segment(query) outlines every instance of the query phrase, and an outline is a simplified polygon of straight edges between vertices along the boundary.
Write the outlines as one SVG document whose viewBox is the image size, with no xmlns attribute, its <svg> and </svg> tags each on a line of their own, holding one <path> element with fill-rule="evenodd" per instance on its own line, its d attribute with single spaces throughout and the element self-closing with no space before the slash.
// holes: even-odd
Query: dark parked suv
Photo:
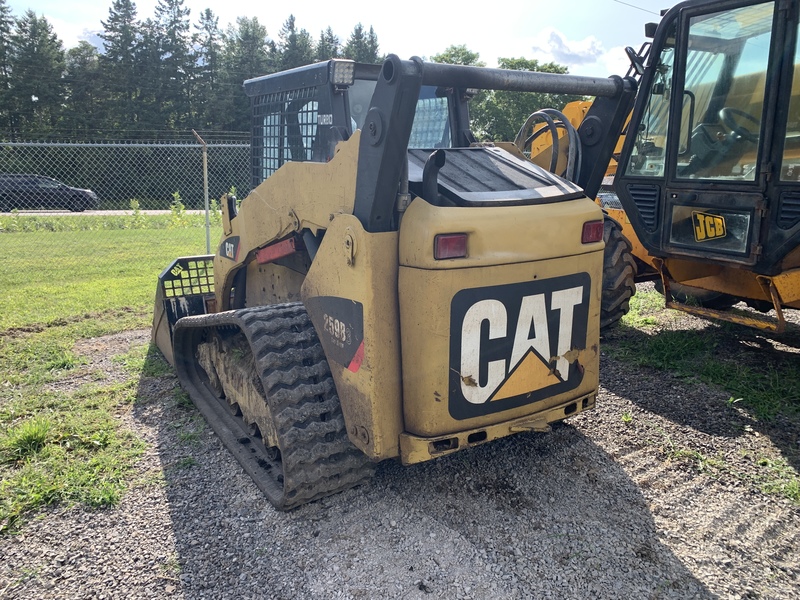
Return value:
<svg viewBox="0 0 800 600">
<path fill-rule="evenodd" d="M 90 190 L 70 187 L 52 178 L 36 175 L 12 174 L 1 174 L 0 179 L 0 212 L 7 212 L 13 209 L 64 209 L 76 212 L 98 208 L 98 199 L 95 193 Z"/>
</svg>

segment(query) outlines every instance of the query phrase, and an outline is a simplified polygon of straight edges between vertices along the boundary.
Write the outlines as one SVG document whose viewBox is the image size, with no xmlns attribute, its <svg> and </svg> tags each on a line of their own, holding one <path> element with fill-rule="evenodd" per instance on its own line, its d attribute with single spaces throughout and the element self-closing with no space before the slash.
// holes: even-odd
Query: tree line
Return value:
<svg viewBox="0 0 800 600">
<path fill-rule="evenodd" d="M 67 51 L 48 20 L 29 9 L 21 16 L 13 16 L 6 0 L 0 0 L 0 138 L 7 141 L 52 140 L 94 141 L 99 140 L 154 140 L 186 137 L 192 128 L 214 139 L 250 130 L 250 102 L 241 89 L 243 80 L 331 58 L 349 58 L 359 62 L 378 63 L 383 60 L 375 31 L 358 23 L 344 42 L 328 27 L 314 37 L 289 15 L 274 40 L 256 17 L 240 17 L 223 29 L 213 11 L 205 9 L 193 23 L 183 0 L 158 0 L 153 16 L 140 20 L 134 0 L 114 0 L 102 25 L 100 50 L 85 40 Z M 485 140 L 512 140 L 529 114 L 545 106 L 559 108 L 574 96 L 483 91 L 471 101 L 474 131 Z M 485 66 L 478 54 L 456 44 L 429 59 L 438 62 Z M 500 68 L 567 73 L 566 66 L 522 58 L 500 58 Z"/>
<path fill-rule="evenodd" d="M 153 16 L 140 20 L 133 0 L 113 0 L 101 32 L 102 50 L 84 40 L 66 51 L 47 19 L 30 10 L 15 18 L 5 0 L 0 0 L 0 136 L 7 140 L 40 139 L 159 139 L 194 129 L 207 132 L 240 132 L 249 130 L 250 104 L 242 89 L 243 80 L 318 61 L 341 57 L 374 64 L 382 60 L 375 31 L 358 23 L 344 42 L 328 26 L 316 39 L 307 31 L 297 26 L 294 16 L 289 16 L 274 40 L 256 17 L 240 17 L 223 31 L 215 14 L 209 9 L 204 10 L 193 24 L 183 0 L 158 0 Z"/>
</svg>

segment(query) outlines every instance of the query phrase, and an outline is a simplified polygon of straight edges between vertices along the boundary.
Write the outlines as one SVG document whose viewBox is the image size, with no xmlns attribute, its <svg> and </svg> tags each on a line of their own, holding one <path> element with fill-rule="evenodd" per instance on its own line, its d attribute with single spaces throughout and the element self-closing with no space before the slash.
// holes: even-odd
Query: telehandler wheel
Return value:
<svg viewBox="0 0 800 600">
<path fill-rule="evenodd" d="M 680 303 L 718 310 L 728 310 L 739 301 L 737 297 L 722 293 L 671 282 L 669 286 L 671 294 L 676 301 Z M 663 284 L 660 280 L 656 280 L 653 285 L 659 293 L 664 294 Z"/>
<path fill-rule="evenodd" d="M 622 233 L 619 223 L 607 215 L 604 215 L 604 237 L 605 247 L 603 261 L 603 272 L 600 327 L 601 331 L 613 328 L 628 311 L 630 298 L 636 293 L 635 279 L 637 272 L 637 267 L 632 252 L 632 246 Z"/>
</svg>

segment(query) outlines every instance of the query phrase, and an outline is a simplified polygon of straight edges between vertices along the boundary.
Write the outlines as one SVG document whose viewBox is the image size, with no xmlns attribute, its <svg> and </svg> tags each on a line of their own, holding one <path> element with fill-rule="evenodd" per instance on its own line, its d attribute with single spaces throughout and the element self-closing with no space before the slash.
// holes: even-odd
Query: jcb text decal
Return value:
<svg viewBox="0 0 800 600">
<path fill-rule="evenodd" d="M 219 255 L 233 261 L 237 261 L 239 252 L 239 243 L 240 239 L 239 236 L 233 236 L 223 240 L 219 248 Z"/>
<path fill-rule="evenodd" d="M 726 229 L 725 220 L 723 216 L 693 211 L 692 216 L 694 231 L 695 241 L 699 242 L 722 238 L 726 236 Z"/>
<path fill-rule="evenodd" d="M 568 391 L 578 386 L 583 378 L 583 369 L 575 358 L 577 350 L 585 349 L 586 341 L 591 280 L 587 273 L 501 286 L 463 290 L 454 296 L 451 307 L 450 387 L 449 402 L 450 415 L 458 419 L 465 419 L 510 409 Z"/>
</svg>

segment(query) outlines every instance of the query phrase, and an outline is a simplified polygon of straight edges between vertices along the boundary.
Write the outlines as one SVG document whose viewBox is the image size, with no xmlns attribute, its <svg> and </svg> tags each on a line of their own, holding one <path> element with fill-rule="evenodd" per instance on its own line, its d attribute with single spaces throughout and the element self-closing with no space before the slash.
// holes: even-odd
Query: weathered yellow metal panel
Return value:
<svg viewBox="0 0 800 600">
<path fill-rule="evenodd" d="M 320 338 L 331 335 L 320 318 L 309 306 L 309 300 L 315 298 L 347 299 L 362 306 L 363 314 L 363 358 L 356 372 L 328 358 L 348 428 L 349 437 L 357 447 L 374 459 L 390 458 L 399 455 L 399 436 L 403 429 L 402 418 L 400 330 L 397 294 L 398 236 L 396 232 L 371 234 L 366 232 L 355 216 L 339 214 L 331 221 L 316 257 L 302 287 L 302 296 Z"/>
<path fill-rule="evenodd" d="M 575 401 L 570 401 L 539 412 L 532 416 L 527 416 L 493 425 L 460 431 L 452 435 L 429 437 L 423 437 L 402 433 L 400 440 L 402 463 L 406 465 L 418 463 L 443 456 L 469 447 L 478 445 L 524 431 L 548 432 L 550 428 L 549 424 L 564 419 L 564 418 L 595 407 L 596 395 L 592 394 Z"/>
<path fill-rule="evenodd" d="M 580 243 L 584 222 L 604 219 L 598 206 L 587 198 L 569 201 L 535 205 L 509 206 L 495 209 L 484 207 L 436 207 L 420 199 L 415 199 L 404 214 L 400 229 L 400 265 L 433 270 L 444 270 L 527 262 L 603 251 L 603 241 L 587 244 Z M 459 259 L 436 260 L 433 255 L 433 242 L 435 235 L 444 233 L 465 233 L 468 237 L 467 257 Z"/>
<path fill-rule="evenodd" d="M 599 381 L 599 319 L 601 284 L 599 277 L 592 277 L 586 347 L 569 349 L 573 352 L 565 357 L 547 355 L 546 359 L 561 358 L 580 365 L 584 375 L 578 388 L 559 394 L 545 397 L 537 402 L 474 418 L 456 419 L 450 413 L 451 376 L 451 337 L 459 333 L 451 331 L 451 304 L 456 293 L 463 289 L 500 286 L 515 282 L 546 280 L 572 273 L 601 273 L 602 252 L 569 258 L 465 270 L 437 271 L 400 267 L 400 274 L 404 403 L 403 408 L 406 431 L 413 435 L 430 437 L 483 427 L 507 420 L 528 417 L 574 399 L 594 393 Z M 458 372 L 459 377 L 478 379 L 478 373 Z"/>
<path fill-rule="evenodd" d="M 235 273 L 251 259 L 255 250 L 307 228 L 314 233 L 326 228 L 335 214 L 353 213 L 360 132 L 356 131 L 348 140 L 339 144 L 332 160 L 328 163 L 288 162 L 251 192 L 241 203 L 238 215 L 230 221 L 230 234 L 223 235 L 214 262 L 217 301 L 221 310 L 229 309 L 230 291 Z M 226 254 L 225 243 L 234 248 L 234 239 L 236 251 Z"/>
<path fill-rule="evenodd" d="M 582 223 L 603 218 L 598 206 L 588 200 L 539 206 L 505 207 L 501 210 L 434 207 L 415 200 L 401 222 L 399 286 L 403 367 L 403 411 L 406 435 L 423 438 L 457 434 L 513 420 L 531 420 L 557 407 L 595 393 L 599 377 L 599 323 L 603 243 L 580 244 Z M 467 258 L 436 261 L 433 257 L 433 239 L 437 233 L 468 232 Z M 573 306 L 579 306 L 585 300 L 586 333 L 573 347 L 570 335 Z M 574 305 L 559 304 L 558 298 L 575 291 Z M 403 460 L 416 461 L 404 451 Z"/>
<path fill-rule="evenodd" d="M 302 271 L 294 270 L 286 266 L 273 263 L 259 264 L 255 261 L 251 261 L 247 267 L 246 306 L 259 306 L 291 302 L 297 302 L 301 300 L 300 290 L 305 277 Z"/>
</svg>

